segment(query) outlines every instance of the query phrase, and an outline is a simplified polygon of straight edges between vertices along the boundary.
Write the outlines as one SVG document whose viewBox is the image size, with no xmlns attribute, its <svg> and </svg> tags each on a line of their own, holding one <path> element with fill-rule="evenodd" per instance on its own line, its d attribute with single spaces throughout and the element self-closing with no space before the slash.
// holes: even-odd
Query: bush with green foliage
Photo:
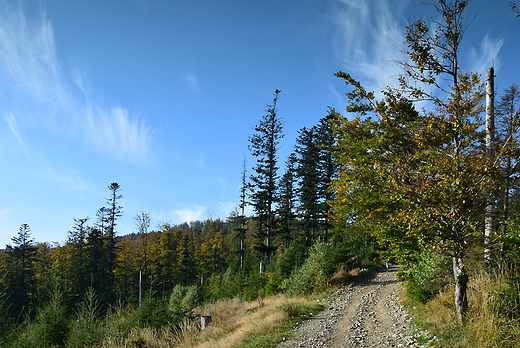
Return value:
<svg viewBox="0 0 520 348">
<path fill-rule="evenodd" d="M 448 284 L 447 275 L 445 270 L 449 269 L 450 261 L 448 257 L 433 249 L 431 250 L 426 250 L 418 254 L 408 262 L 404 263 L 402 269 L 398 273 L 398 278 L 402 281 L 406 281 L 407 285 L 407 295 L 410 300 L 420 303 L 426 303 L 436 295 Z"/>
<path fill-rule="evenodd" d="M 201 299 L 200 292 L 197 286 L 183 286 L 179 284 L 174 287 L 174 288 L 170 297 L 169 302 L 169 310 L 177 315 L 186 316 L 190 316 L 194 308 L 201 303 Z"/>
<path fill-rule="evenodd" d="M 222 274 L 215 275 L 210 277 L 204 289 L 204 301 L 216 301 L 221 299 L 230 298 L 238 295 L 240 291 L 237 282 L 237 278 L 241 276 L 237 275 L 234 275 L 231 268 L 229 268 Z"/>
<path fill-rule="evenodd" d="M 99 317 L 100 311 L 100 307 L 98 299 L 93 288 L 89 288 L 85 294 L 82 302 L 78 303 L 75 315 L 75 319 L 71 324 L 66 347 L 69 348 L 79 348 L 100 346 L 104 333 L 104 327 L 102 322 Z"/>
<path fill-rule="evenodd" d="M 105 337 L 112 341 L 122 340 L 130 334 L 131 330 L 137 326 L 137 321 L 135 317 L 135 309 L 125 306 L 123 302 L 119 301 L 112 305 L 111 309 L 105 321 L 105 330 L 106 334 Z"/>
<path fill-rule="evenodd" d="M 16 326 L 13 319 L 9 315 L 9 296 L 4 292 L 0 292 L 0 347 L 4 346 L 13 339 L 18 330 L 16 330 Z"/>
<path fill-rule="evenodd" d="M 60 347 L 64 346 L 68 331 L 68 321 L 66 317 L 66 308 L 63 303 L 63 293 L 57 286 L 51 295 L 49 302 L 38 313 L 34 321 L 27 318 L 24 324 L 24 329 L 18 339 L 13 346 L 16 347 L 33 347 L 35 348 Z"/>
<path fill-rule="evenodd" d="M 292 272 L 290 276 L 286 281 L 285 287 L 289 295 L 293 296 L 298 295 L 306 295 L 323 291 L 328 287 L 328 277 L 331 267 L 331 263 L 329 260 L 333 248 L 331 244 L 319 241 L 312 246 L 309 252 L 309 256 L 301 267 Z"/>
<path fill-rule="evenodd" d="M 136 308 L 134 315 L 138 327 L 148 327 L 153 329 L 157 329 L 173 325 L 175 325 L 184 320 L 184 313 L 174 313 L 169 310 L 167 301 L 161 299 L 149 298 L 142 301 L 141 305 Z"/>
</svg>

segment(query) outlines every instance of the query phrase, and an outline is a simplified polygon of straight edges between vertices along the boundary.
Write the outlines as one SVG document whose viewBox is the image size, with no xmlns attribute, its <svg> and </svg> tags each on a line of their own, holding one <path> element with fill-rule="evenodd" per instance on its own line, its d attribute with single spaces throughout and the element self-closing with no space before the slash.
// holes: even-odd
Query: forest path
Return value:
<svg viewBox="0 0 520 348">
<path fill-rule="evenodd" d="M 340 289 L 328 299 L 328 303 L 323 311 L 306 320 L 293 330 L 295 334 L 295 338 L 281 343 L 277 346 L 281 348 L 306 347 L 324 347 L 328 348 L 351 347 L 361 348 L 392 347 L 426 347 L 418 343 L 419 337 L 423 337 L 421 341 L 427 341 L 428 332 L 417 332 L 411 324 L 411 318 L 406 311 L 398 302 L 397 297 L 400 287 L 396 274 L 398 266 L 391 266 L 387 268 L 381 268 L 374 274 L 368 275 L 362 279 L 347 285 Z"/>
</svg>

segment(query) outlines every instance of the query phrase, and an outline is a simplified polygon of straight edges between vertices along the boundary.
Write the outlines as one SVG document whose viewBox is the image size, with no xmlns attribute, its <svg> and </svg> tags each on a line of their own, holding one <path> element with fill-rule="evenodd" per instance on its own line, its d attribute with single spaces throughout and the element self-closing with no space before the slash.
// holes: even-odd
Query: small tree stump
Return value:
<svg viewBox="0 0 520 348">
<path fill-rule="evenodd" d="M 201 330 L 203 330 L 210 324 L 211 320 L 211 316 L 201 316 Z"/>
</svg>

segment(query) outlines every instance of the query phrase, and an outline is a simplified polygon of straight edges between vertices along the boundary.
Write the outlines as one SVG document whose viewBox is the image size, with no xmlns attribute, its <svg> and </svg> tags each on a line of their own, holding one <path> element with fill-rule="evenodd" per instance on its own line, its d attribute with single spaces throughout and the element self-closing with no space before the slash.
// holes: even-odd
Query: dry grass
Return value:
<svg viewBox="0 0 520 348">
<path fill-rule="evenodd" d="M 361 269 L 360 268 L 356 268 L 349 271 L 346 271 L 343 264 L 340 264 L 337 269 L 335 273 L 332 276 L 329 282 L 329 284 L 333 286 L 346 284 L 354 278 L 360 275 L 361 271 Z"/>
<path fill-rule="evenodd" d="M 310 298 L 296 297 L 288 298 L 282 295 L 278 295 L 251 302 L 247 302 L 237 299 L 224 300 L 214 303 L 210 303 L 196 309 L 196 320 L 184 322 L 176 332 L 172 332 L 166 329 L 158 331 L 146 328 L 133 330 L 125 339 L 106 339 L 103 343 L 103 348 L 128 347 L 159 348 L 173 347 L 194 348 L 220 348 L 231 347 L 242 344 L 253 336 L 269 333 L 269 337 L 273 337 L 273 329 L 281 325 L 287 326 L 289 321 L 290 305 L 294 304 L 293 308 L 308 307 L 316 307 L 316 298 Z M 361 274 L 361 270 L 357 268 L 347 272 L 341 265 L 331 279 L 329 292 L 348 282 Z M 207 315 L 212 317 L 212 321 L 205 329 L 201 331 L 200 315 Z"/>
<path fill-rule="evenodd" d="M 277 296 L 264 299 L 262 306 L 257 302 L 245 302 L 235 299 L 206 305 L 199 310 L 201 314 L 212 316 L 212 321 L 208 327 L 204 330 L 200 332 L 200 323 L 196 321 L 192 323 L 186 323 L 175 338 L 174 342 L 177 347 L 196 348 L 219 348 L 230 347 L 244 341 L 244 340 L 252 335 L 269 332 L 268 331 L 274 326 L 287 319 L 287 314 L 280 308 L 284 305 L 291 303 L 305 303 L 310 301 L 302 298 L 285 298 L 282 296 Z"/>
<path fill-rule="evenodd" d="M 293 303 L 308 303 L 312 301 L 301 298 L 286 298 L 282 296 L 266 298 L 261 302 L 246 302 L 236 299 L 225 300 L 214 303 L 207 304 L 196 310 L 200 314 L 212 316 L 212 321 L 204 330 L 200 330 L 200 316 L 195 320 L 185 322 L 176 333 L 165 329 L 158 331 L 147 328 L 135 328 L 125 339 L 104 339 L 103 348 L 128 347 L 164 348 L 170 347 L 196 348 L 220 348 L 229 347 L 239 344 L 252 335 L 265 333 L 288 318 L 287 313 L 281 308 L 285 305 Z"/>
<path fill-rule="evenodd" d="M 483 271 L 477 271 L 470 279 L 468 291 L 468 301 L 469 305 L 466 319 L 463 324 L 459 322 L 454 310 L 454 293 L 452 289 L 442 292 L 427 304 L 414 307 L 413 312 L 419 323 L 428 328 L 441 339 L 442 346 L 453 348 L 458 347 L 466 347 L 483 348 L 498 347 L 503 348 L 520 346 L 520 327 L 517 322 L 512 322 L 498 315 L 495 309 L 497 298 L 496 294 L 503 286 L 503 275 L 491 275 Z"/>
</svg>

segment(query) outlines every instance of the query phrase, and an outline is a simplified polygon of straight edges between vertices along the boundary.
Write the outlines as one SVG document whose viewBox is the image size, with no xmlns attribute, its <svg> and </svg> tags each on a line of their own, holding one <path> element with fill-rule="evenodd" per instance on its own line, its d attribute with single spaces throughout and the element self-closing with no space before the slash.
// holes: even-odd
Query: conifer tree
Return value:
<svg viewBox="0 0 520 348">
<path fill-rule="evenodd" d="M 337 168 L 332 154 L 332 150 L 335 143 L 332 127 L 332 122 L 337 119 L 337 114 L 334 109 L 330 109 L 328 115 L 320 120 L 317 126 L 315 126 L 316 141 L 318 149 L 318 160 L 317 165 L 319 178 L 318 183 L 318 199 L 320 206 L 319 212 L 320 216 L 320 226 L 325 237 L 328 238 L 329 233 L 331 226 L 330 220 L 331 212 L 331 207 L 330 202 L 334 199 L 333 192 L 329 186 L 337 172 Z"/>
<path fill-rule="evenodd" d="M 184 234 L 181 241 L 178 245 L 177 249 L 178 259 L 177 267 L 179 274 L 178 280 L 185 286 L 191 285 L 195 277 L 194 249 L 193 242 L 193 236 L 190 232 L 189 234 Z"/>
<path fill-rule="evenodd" d="M 277 103 L 280 90 L 275 90 L 273 103 L 267 106 L 267 112 L 255 127 L 255 133 L 248 139 L 249 143 L 248 147 L 252 156 L 256 159 L 256 163 L 253 169 L 255 173 L 250 176 L 252 188 L 250 196 L 251 203 L 255 211 L 258 230 L 256 238 L 257 248 L 263 255 L 266 265 L 270 263 L 272 253 L 274 249 L 272 242 L 273 234 L 275 230 L 276 220 L 275 216 L 276 206 L 279 200 L 278 183 L 278 158 L 279 142 L 284 136 L 282 132 L 283 124 L 282 120 L 277 116 Z"/>
<path fill-rule="evenodd" d="M 319 161 L 319 152 L 316 142 L 314 128 L 310 129 L 304 128 L 299 131 L 299 135 L 296 141 L 297 166 L 296 173 L 299 183 L 298 192 L 297 190 L 299 204 L 298 208 L 301 228 L 300 242 L 306 251 L 312 246 L 314 239 L 319 231 L 319 207 L 318 196 L 319 176 L 317 164 Z"/>
<path fill-rule="evenodd" d="M 104 242 L 102 231 L 99 228 L 93 227 L 88 227 L 87 230 L 86 256 L 88 264 L 87 271 L 88 269 L 88 279 L 89 287 L 93 288 L 98 295 L 100 299 L 105 305 L 107 298 L 105 291 L 106 281 L 105 263 Z"/>
<path fill-rule="evenodd" d="M 241 175 L 240 203 L 237 209 L 231 214 L 230 221 L 234 224 L 233 232 L 233 236 L 236 240 L 237 244 L 236 251 L 239 256 L 239 268 L 242 273 L 244 267 L 245 251 L 245 242 L 247 229 L 246 228 L 246 219 L 245 212 L 247 201 L 247 188 L 248 184 L 247 181 L 246 160 L 244 156 L 243 165 L 243 169 Z"/>
<path fill-rule="evenodd" d="M 116 254 L 117 250 L 116 241 L 116 229 L 117 221 L 122 215 L 122 206 L 119 205 L 119 201 L 123 198 L 119 193 L 121 188 L 117 182 L 113 182 L 108 187 L 110 191 L 110 195 L 107 201 L 107 206 L 105 210 L 104 252 L 105 282 L 105 289 L 107 297 L 111 302 L 113 295 L 113 290 L 115 281 L 114 272 L 116 265 Z"/>
<path fill-rule="evenodd" d="M 36 252 L 37 248 L 31 235 L 29 224 L 22 224 L 19 229 L 18 235 L 11 238 L 14 244 L 6 246 L 6 251 L 8 258 L 7 289 L 7 295 L 11 304 L 9 309 L 11 314 L 18 318 L 22 318 L 38 303 L 35 303 L 36 295 L 36 284 L 34 263 L 36 259 Z"/>
<path fill-rule="evenodd" d="M 69 249 L 69 253 L 70 257 L 67 266 L 67 278 L 73 290 L 73 302 L 79 302 L 90 285 L 90 275 L 88 271 L 87 235 L 88 231 L 86 223 L 88 222 L 89 217 L 78 219 L 74 218 L 74 225 L 73 230 L 69 232 L 68 238 L 66 244 Z"/>
<path fill-rule="evenodd" d="M 499 196 L 499 201 L 498 212 L 501 218 L 501 229 L 500 238 L 502 242 L 501 247 L 501 257 L 503 261 L 505 257 L 505 242 L 509 239 L 508 235 L 512 235 L 516 234 L 516 230 L 510 230 L 508 222 L 512 214 L 511 204 L 512 198 L 518 190 L 519 178 L 520 180 L 518 164 L 520 137 L 520 88 L 516 85 L 512 85 L 505 90 L 495 108 L 497 127 L 496 139 L 499 146 L 502 150 L 498 159 L 501 169 L 503 186 Z"/>
<path fill-rule="evenodd" d="M 294 237 L 293 235 L 295 230 L 296 218 L 295 205 L 297 200 L 296 189 L 296 155 L 293 153 L 288 156 L 286 163 L 286 169 L 284 174 L 281 179 L 280 188 L 280 206 L 278 210 L 280 221 L 279 229 L 281 238 L 282 238 L 285 250 L 289 248 Z"/>
</svg>

